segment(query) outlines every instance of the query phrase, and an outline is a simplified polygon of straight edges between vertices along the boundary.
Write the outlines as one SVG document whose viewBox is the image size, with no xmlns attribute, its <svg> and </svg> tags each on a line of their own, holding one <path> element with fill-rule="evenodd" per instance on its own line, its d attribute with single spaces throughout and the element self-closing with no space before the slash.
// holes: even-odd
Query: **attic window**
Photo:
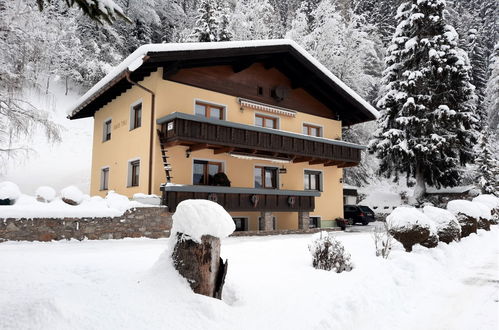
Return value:
<svg viewBox="0 0 499 330">
<path fill-rule="evenodd" d="M 258 86 L 257 89 L 257 95 L 259 96 L 263 96 L 263 88 L 262 86 Z"/>
</svg>

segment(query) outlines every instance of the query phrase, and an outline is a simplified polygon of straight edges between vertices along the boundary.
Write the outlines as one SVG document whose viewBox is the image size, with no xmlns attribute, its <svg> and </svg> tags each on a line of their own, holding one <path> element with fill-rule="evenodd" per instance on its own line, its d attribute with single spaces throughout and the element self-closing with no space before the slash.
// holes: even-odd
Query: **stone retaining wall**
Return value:
<svg viewBox="0 0 499 330">
<path fill-rule="evenodd" d="M 298 229 L 294 230 L 283 230 L 261 231 L 238 231 L 231 234 L 230 236 L 260 236 L 275 235 L 298 234 L 307 234 L 316 233 L 322 231 L 338 231 L 342 230 L 338 227 L 334 227 L 332 228 L 317 228 L 305 230 Z"/>
<path fill-rule="evenodd" d="M 165 207 L 144 207 L 127 211 L 121 217 L 89 218 L 66 218 L 58 219 L 54 218 L 16 219 L 10 218 L 4 219 L 0 219 L 0 242 L 6 240 L 39 241 L 44 241 L 70 239 L 75 239 L 82 240 L 86 238 L 91 240 L 114 239 L 118 239 L 128 237 L 145 237 L 154 238 L 169 237 L 172 224 L 171 213 L 167 212 Z"/>
</svg>

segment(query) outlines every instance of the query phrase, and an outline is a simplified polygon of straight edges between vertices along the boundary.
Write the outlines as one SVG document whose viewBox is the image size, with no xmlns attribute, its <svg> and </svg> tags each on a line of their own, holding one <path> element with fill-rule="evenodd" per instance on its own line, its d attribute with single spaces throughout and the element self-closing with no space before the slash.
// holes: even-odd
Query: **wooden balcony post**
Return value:
<svg viewBox="0 0 499 330">
<path fill-rule="evenodd" d="M 309 225 L 310 219 L 309 212 L 298 212 L 298 228 L 303 230 L 307 230 L 309 229 Z"/>
<path fill-rule="evenodd" d="M 264 211 L 262 211 L 261 214 L 261 219 L 259 225 L 259 230 L 264 231 L 272 231 L 273 229 L 273 217 L 272 212 Z"/>
</svg>

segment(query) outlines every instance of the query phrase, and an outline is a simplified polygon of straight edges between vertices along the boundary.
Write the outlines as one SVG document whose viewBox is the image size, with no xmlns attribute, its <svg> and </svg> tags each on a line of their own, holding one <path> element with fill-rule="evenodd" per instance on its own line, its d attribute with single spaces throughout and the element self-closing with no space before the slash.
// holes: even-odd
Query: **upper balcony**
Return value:
<svg viewBox="0 0 499 330">
<path fill-rule="evenodd" d="M 162 144 L 167 147 L 178 145 L 188 146 L 190 151 L 205 149 L 213 149 L 215 154 L 226 153 L 284 160 L 296 163 L 301 162 L 308 162 L 312 165 L 317 164 L 328 166 L 349 167 L 358 165 L 361 159 L 361 151 L 364 147 L 356 144 L 284 131 L 207 118 L 183 113 L 176 112 L 158 119 L 156 123 L 161 124 L 160 137 Z"/>
</svg>

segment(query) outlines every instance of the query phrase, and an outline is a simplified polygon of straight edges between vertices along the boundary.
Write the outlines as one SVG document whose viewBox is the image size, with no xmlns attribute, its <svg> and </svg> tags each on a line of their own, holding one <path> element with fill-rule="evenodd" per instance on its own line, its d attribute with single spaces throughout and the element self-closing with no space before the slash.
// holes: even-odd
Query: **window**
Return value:
<svg viewBox="0 0 499 330">
<path fill-rule="evenodd" d="M 142 109 L 142 103 L 137 103 L 139 104 L 136 104 L 131 107 L 130 122 L 130 130 L 132 130 L 141 127 Z"/>
<path fill-rule="evenodd" d="M 110 119 L 109 119 L 104 122 L 103 131 L 103 142 L 107 141 L 111 139 L 112 124 L 112 120 Z"/>
<path fill-rule="evenodd" d="M 321 191 L 322 176 L 322 172 L 318 171 L 305 170 L 304 173 L 304 189 L 307 190 L 314 190 Z"/>
<path fill-rule="evenodd" d="M 106 167 L 101 169 L 101 179 L 100 190 L 108 190 L 109 184 L 109 167 Z"/>
<path fill-rule="evenodd" d="M 259 96 L 263 96 L 263 87 L 259 86 L 257 86 L 257 95 Z"/>
<path fill-rule="evenodd" d="M 315 228 L 319 228 L 320 218 L 321 217 L 311 217 L 313 216 L 309 217 L 309 227 L 310 229 Z"/>
<path fill-rule="evenodd" d="M 277 168 L 273 167 L 268 167 L 256 166 L 254 170 L 254 176 L 255 188 L 262 188 L 275 189 L 278 187 L 277 172 Z"/>
<path fill-rule="evenodd" d="M 213 180 L 216 173 L 223 172 L 223 167 L 221 162 L 208 161 L 198 160 L 194 160 L 193 175 L 193 185 L 212 185 L 214 184 Z"/>
<path fill-rule="evenodd" d="M 255 114 L 255 124 L 256 126 L 269 128 L 276 129 L 278 128 L 277 121 L 278 121 L 277 118 L 263 115 L 259 114 Z"/>
<path fill-rule="evenodd" d="M 243 217 L 234 217 L 233 220 L 235 224 L 236 228 L 235 231 L 247 231 L 248 229 L 248 219 Z"/>
<path fill-rule="evenodd" d="M 131 187 L 139 186 L 140 163 L 140 160 L 134 160 L 129 162 L 128 175 L 128 186 Z"/>
<path fill-rule="evenodd" d="M 322 135 L 322 129 L 321 127 L 308 124 L 303 124 L 303 128 L 302 132 L 303 134 L 317 137 L 321 137 Z"/>
<path fill-rule="evenodd" d="M 201 102 L 197 101 L 195 105 L 195 114 L 201 116 L 208 118 L 223 120 L 225 116 L 224 115 L 224 107 Z"/>
</svg>

